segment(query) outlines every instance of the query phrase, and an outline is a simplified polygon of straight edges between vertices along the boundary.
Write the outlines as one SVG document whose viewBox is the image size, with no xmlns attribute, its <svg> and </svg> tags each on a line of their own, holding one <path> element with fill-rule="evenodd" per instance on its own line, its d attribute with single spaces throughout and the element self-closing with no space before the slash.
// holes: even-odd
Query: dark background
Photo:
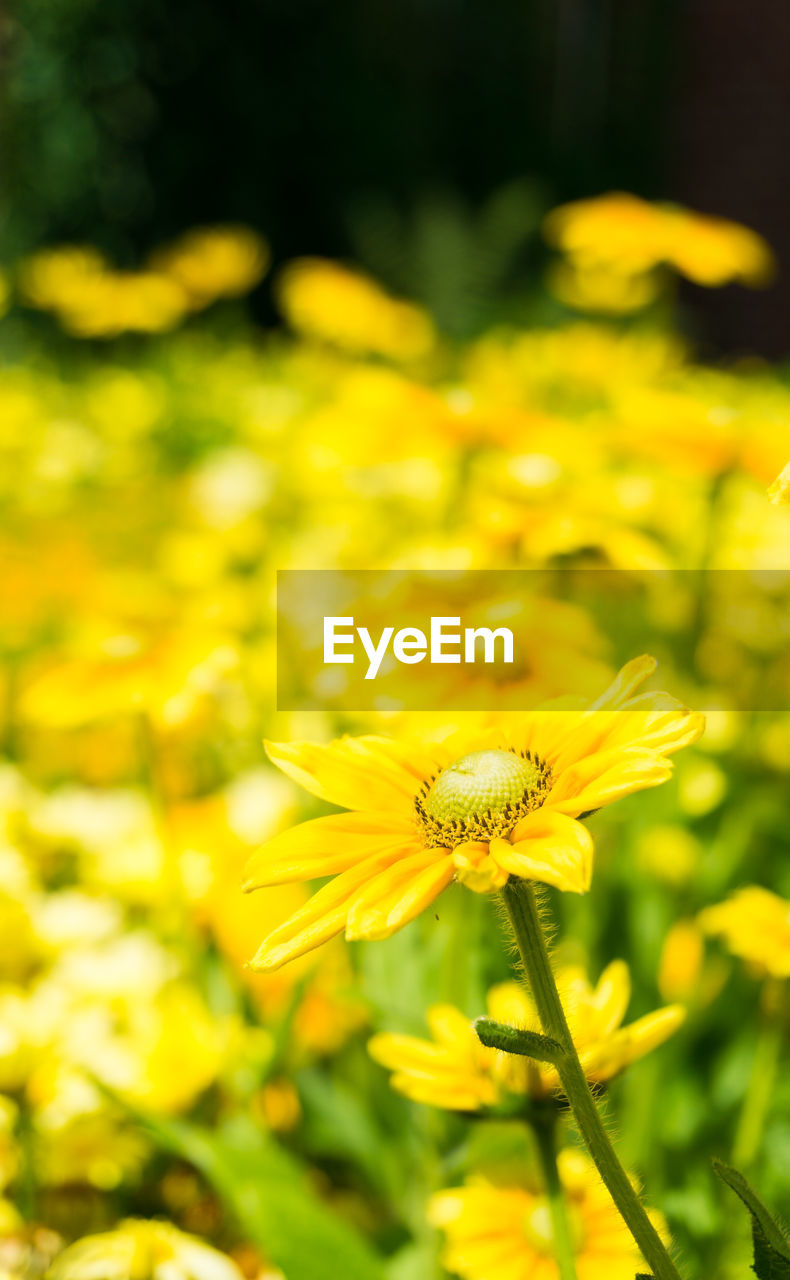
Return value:
<svg viewBox="0 0 790 1280">
<path fill-rule="evenodd" d="M 476 0 L 191 0 L 181 7 L 148 0 L 19 0 L 3 18 L 3 231 L 8 259 L 38 244 L 65 240 L 98 243 L 121 263 L 135 265 L 153 245 L 194 224 L 239 220 L 265 232 L 277 261 L 308 252 L 360 261 L 392 287 L 429 301 L 451 329 L 454 303 L 463 291 L 502 298 L 526 276 L 538 250 L 537 228 L 544 209 L 564 200 L 620 188 L 742 220 L 767 236 L 783 265 L 790 262 L 790 5 L 770 0 Z M 784 356 L 790 346 L 790 304 L 782 277 L 769 291 L 686 289 L 694 327 L 711 349 Z"/>
</svg>

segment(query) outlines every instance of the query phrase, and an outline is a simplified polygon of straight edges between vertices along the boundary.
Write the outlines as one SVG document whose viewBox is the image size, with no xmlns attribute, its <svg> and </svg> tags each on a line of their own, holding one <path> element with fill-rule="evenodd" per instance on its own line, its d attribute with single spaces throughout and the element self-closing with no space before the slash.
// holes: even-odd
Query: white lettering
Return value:
<svg viewBox="0 0 790 1280">
<path fill-rule="evenodd" d="M 336 630 L 337 625 L 353 626 L 353 617 L 328 616 L 324 618 L 324 664 L 339 663 L 349 664 L 354 662 L 353 654 L 338 654 L 335 647 L 339 644 L 348 645 L 354 642 L 353 632 L 337 635 Z"/>
<path fill-rule="evenodd" d="M 383 631 L 378 646 L 372 644 L 369 629 L 360 626 L 357 630 L 370 663 L 364 679 L 369 680 L 375 678 L 394 631 L 394 627 L 386 627 Z"/>
<path fill-rule="evenodd" d="M 453 664 L 462 662 L 460 654 L 445 654 L 443 646 L 447 644 L 460 644 L 460 632 L 452 634 L 445 634 L 444 625 L 450 626 L 454 625 L 460 627 L 460 617 L 437 617 L 431 619 L 430 635 L 431 639 L 431 647 L 430 660 L 432 664 Z"/>
<path fill-rule="evenodd" d="M 403 628 L 397 632 L 393 644 L 394 655 L 399 662 L 406 664 L 413 664 L 421 662 L 426 655 L 427 643 L 425 633 L 415 628 Z"/>
<path fill-rule="evenodd" d="M 514 654 L 513 632 L 508 628 L 499 628 L 493 631 L 489 628 L 465 628 L 465 646 L 464 659 L 467 664 L 475 663 L 475 647 L 477 639 L 482 639 L 484 648 L 484 663 L 489 664 L 495 662 L 495 642 L 497 638 L 501 638 L 503 642 L 503 661 L 507 664 L 512 664 L 514 660 Z"/>
</svg>

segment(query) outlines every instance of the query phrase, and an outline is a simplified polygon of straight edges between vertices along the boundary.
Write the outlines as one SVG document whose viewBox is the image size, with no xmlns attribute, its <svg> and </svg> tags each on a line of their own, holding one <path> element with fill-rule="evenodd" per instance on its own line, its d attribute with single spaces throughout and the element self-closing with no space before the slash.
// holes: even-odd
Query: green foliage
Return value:
<svg viewBox="0 0 790 1280">
<path fill-rule="evenodd" d="M 790 1238 L 774 1219 L 762 1201 L 746 1179 L 741 1173 L 719 1161 L 714 1161 L 714 1168 L 718 1175 L 740 1198 L 750 1213 L 752 1226 L 754 1253 L 753 1268 L 759 1280 L 790 1280 Z"/>
<path fill-rule="evenodd" d="M 288 1276 L 306 1280 L 383 1280 L 382 1264 L 357 1232 L 322 1203 L 308 1185 L 304 1169 L 294 1159 L 244 1117 L 238 1117 L 213 1131 L 187 1122 L 147 1118 L 146 1124 L 160 1145 L 188 1161 L 202 1173 L 234 1215 L 248 1238 L 262 1249 Z"/>
</svg>

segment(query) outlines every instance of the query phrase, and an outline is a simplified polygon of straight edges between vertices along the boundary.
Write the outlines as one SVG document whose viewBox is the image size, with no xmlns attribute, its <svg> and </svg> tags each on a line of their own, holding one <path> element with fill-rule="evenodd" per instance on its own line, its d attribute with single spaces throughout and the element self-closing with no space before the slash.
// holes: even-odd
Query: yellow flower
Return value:
<svg viewBox="0 0 790 1280">
<path fill-rule="evenodd" d="M 550 292 L 564 304 L 576 310 L 613 314 L 628 314 L 644 307 L 655 300 L 660 291 L 660 280 L 654 272 L 629 273 L 613 270 L 608 266 L 580 266 L 571 261 L 557 261 L 550 270 L 547 281 Z"/>
<path fill-rule="evenodd" d="M 267 744 L 270 757 L 284 772 L 321 798 L 352 811 L 315 819 L 276 836 L 250 859 L 245 889 L 328 876 L 335 878 L 264 940 L 251 964 L 254 969 L 274 969 L 344 931 L 347 939 L 387 938 L 426 908 L 454 878 L 480 893 L 501 888 L 512 874 L 582 894 L 590 885 L 593 848 L 590 834 L 578 819 L 624 795 L 662 783 L 672 774 L 668 755 L 698 738 L 705 721 L 665 693 L 635 693 L 657 664 L 647 655 L 627 664 L 600 698 L 579 710 L 543 710 L 456 732 L 443 742 L 399 742 L 375 736 L 341 738 L 329 744 Z"/>
<path fill-rule="evenodd" d="M 558 1280 L 559 1272 L 554 1256 L 554 1237 L 548 1200 L 539 1185 L 501 1185 L 480 1177 L 469 1179 L 464 1187 L 443 1191 L 431 1197 L 428 1213 L 431 1224 L 445 1233 L 446 1243 L 441 1262 L 450 1272 L 467 1280 Z M 634 1280 L 635 1275 L 646 1270 L 636 1245 L 590 1161 L 578 1151 L 564 1150 L 558 1154 L 559 1175 L 565 1194 L 578 1280 Z"/>
<path fill-rule="evenodd" d="M 40 250 L 24 261 L 20 269 L 19 282 L 23 298 L 32 305 L 44 309 L 55 309 L 67 304 L 69 297 L 103 276 L 108 269 L 108 262 L 97 250 L 84 246 L 63 245 Z"/>
<path fill-rule="evenodd" d="M 668 932 L 662 948 L 657 981 L 659 990 L 665 999 L 692 1000 L 699 993 L 704 957 L 704 940 L 699 926 L 692 920 L 681 919 L 676 922 Z"/>
<path fill-rule="evenodd" d="M 252 228 L 228 225 L 191 229 L 173 244 L 162 249 L 152 257 L 151 264 L 154 270 L 171 277 L 186 291 L 192 307 L 199 310 L 220 297 L 236 297 L 247 293 L 261 280 L 268 266 L 270 255 L 266 242 Z"/>
<path fill-rule="evenodd" d="M 293 327 L 303 334 L 328 341 L 341 348 L 356 353 L 373 353 L 395 359 L 411 360 L 426 355 L 434 345 L 435 333 L 430 317 L 417 305 L 390 297 L 370 278 L 318 257 L 295 260 L 281 274 L 279 282 L 280 305 L 286 318 Z"/>
<path fill-rule="evenodd" d="M 123 1222 L 113 1231 L 85 1237 L 68 1247 L 55 1261 L 49 1273 L 50 1280 L 91 1280 L 99 1275 L 104 1280 L 179 1280 L 242 1280 L 241 1273 L 231 1259 L 195 1237 L 182 1232 L 167 1222 L 131 1220 Z"/>
<path fill-rule="evenodd" d="M 734 222 L 680 209 L 667 210 L 671 231 L 667 257 L 676 270 L 698 284 L 709 287 L 717 287 L 736 280 L 755 286 L 765 285 L 770 279 L 774 269 L 773 255 L 765 241 L 755 232 Z"/>
<path fill-rule="evenodd" d="M 765 283 L 773 271 L 773 258 L 770 248 L 758 234 L 732 221 L 711 217 L 668 204 L 651 204 L 627 193 L 613 193 L 596 198 L 575 202 L 556 209 L 548 217 L 545 224 L 546 237 L 561 248 L 579 269 L 590 271 L 606 268 L 623 275 L 641 276 L 665 262 L 698 284 L 714 288 L 736 279 L 753 286 Z"/>
<path fill-rule="evenodd" d="M 738 890 L 725 902 L 706 909 L 699 916 L 700 925 L 708 933 L 721 936 L 732 953 L 755 967 L 759 973 L 779 978 L 790 977 L 790 902 L 762 887 L 748 886 Z"/>
<path fill-rule="evenodd" d="M 374 1059 L 395 1073 L 391 1082 L 394 1088 L 413 1100 L 452 1110 L 475 1111 L 507 1101 L 508 1095 L 541 1097 L 560 1087 L 559 1075 L 552 1066 L 483 1047 L 470 1021 L 454 1006 L 438 1005 L 428 1011 L 428 1021 L 434 1040 L 424 1041 L 411 1036 L 384 1033 L 373 1037 L 368 1048 Z M 611 1079 L 629 1064 L 648 1053 L 676 1030 L 686 1016 L 681 1005 L 662 1008 L 625 1027 L 621 1026 L 630 996 L 630 979 L 627 964 L 617 960 L 608 966 L 594 989 L 579 966 L 566 966 L 557 973 L 557 980 L 571 1033 L 588 1079 L 600 1083 Z M 488 996 L 488 1013 L 494 1020 L 524 1029 L 541 1031 L 541 1024 L 531 998 L 520 985 L 510 982 L 493 987 Z"/>
</svg>

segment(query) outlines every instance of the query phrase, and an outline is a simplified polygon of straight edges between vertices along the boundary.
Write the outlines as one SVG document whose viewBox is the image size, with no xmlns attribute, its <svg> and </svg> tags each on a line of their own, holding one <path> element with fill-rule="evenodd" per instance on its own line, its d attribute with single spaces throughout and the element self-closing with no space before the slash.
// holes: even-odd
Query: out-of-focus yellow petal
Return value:
<svg viewBox="0 0 790 1280">
<path fill-rule="evenodd" d="M 602 974 L 591 997 L 591 1002 L 600 1017 L 599 1033 L 608 1034 L 620 1026 L 626 1013 L 631 996 L 631 984 L 628 966 L 623 960 L 615 960 L 608 965 Z"/>
<path fill-rule="evenodd" d="M 610 1079 L 632 1062 L 646 1054 L 669 1038 L 683 1022 L 686 1016 L 685 1007 L 672 1004 L 647 1015 L 586 1050 L 580 1055 L 583 1068 L 589 1079 L 604 1081 Z"/>
<path fill-rule="evenodd" d="M 624 665 L 610 686 L 591 704 L 590 711 L 607 710 L 616 710 L 632 697 L 634 693 L 657 668 L 657 660 L 650 655 L 644 654 L 630 661 Z"/>
</svg>

